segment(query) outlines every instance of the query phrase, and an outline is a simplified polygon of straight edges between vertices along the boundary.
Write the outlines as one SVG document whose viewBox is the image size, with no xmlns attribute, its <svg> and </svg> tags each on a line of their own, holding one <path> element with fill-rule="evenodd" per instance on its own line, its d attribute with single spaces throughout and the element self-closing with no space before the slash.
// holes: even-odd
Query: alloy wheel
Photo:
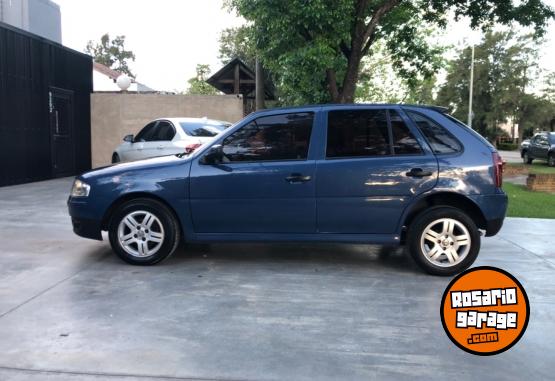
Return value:
<svg viewBox="0 0 555 381">
<path fill-rule="evenodd" d="M 156 254 L 163 244 L 165 235 L 163 226 L 159 219 L 152 213 L 141 210 L 128 213 L 120 222 L 118 226 L 118 241 L 125 252 L 132 256 L 142 258 Z"/>
<path fill-rule="evenodd" d="M 450 267 L 462 262 L 469 252 L 471 247 L 471 236 L 465 225 L 455 219 L 447 218 L 441 218 L 430 223 L 423 231 L 420 242 L 422 252 L 427 260 L 436 266 L 445 267 Z"/>
</svg>

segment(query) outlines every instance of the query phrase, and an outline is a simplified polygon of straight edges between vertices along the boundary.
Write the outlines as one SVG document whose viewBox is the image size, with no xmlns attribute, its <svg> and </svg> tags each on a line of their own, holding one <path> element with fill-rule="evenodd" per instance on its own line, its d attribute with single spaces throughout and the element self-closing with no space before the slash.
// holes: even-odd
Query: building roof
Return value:
<svg viewBox="0 0 555 381">
<path fill-rule="evenodd" d="M 256 76 L 253 70 L 246 65 L 240 58 L 234 58 L 206 81 L 208 83 L 225 94 L 236 94 L 237 92 L 235 86 L 236 78 L 236 73 L 238 74 L 239 86 L 238 94 L 248 95 L 254 92 L 256 87 L 255 82 Z M 274 99 L 273 85 L 266 80 L 265 81 L 265 91 L 266 99 Z"/>
<path fill-rule="evenodd" d="M 97 70 L 96 71 L 109 77 L 110 79 L 115 80 L 119 77 L 122 73 L 121 73 L 106 66 L 97 62 L 93 62 L 93 70 Z M 134 78 L 131 78 L 132 82 L 134 82 Z"/>
<path fill-rule="evenodd" d="M 93 70 L 101 74 L 109 79 L 114 84 L 116 84 L 117 78 L 123 74 L 123 73 L 108 67 L 107 66 L 97 62 L 93 62 Z M 129 91 L 134 92 L 155 92 L 157 91 L 137 81 L 131 77 L 131 82 L 132 84 Z M 94 91 L 119 91 L 119 87 L 110 85 L 106 88 L 107 84 L 106 81 L 102 81 L 103 85 L 95 83 L 95 87 Z"/>
</svg>

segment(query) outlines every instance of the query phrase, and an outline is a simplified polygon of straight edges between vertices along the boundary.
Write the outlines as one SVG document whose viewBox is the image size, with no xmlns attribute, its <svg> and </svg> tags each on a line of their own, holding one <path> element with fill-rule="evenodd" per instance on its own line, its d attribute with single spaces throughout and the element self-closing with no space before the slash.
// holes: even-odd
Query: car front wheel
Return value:
<svg viewBox="0 0 555 381">
<path fill-rule="evenodd" d="M 532 164 L 533 160 L 529 155 L 528 152 L 524 152 L 523 156 L 523 160 L 524 164 Z"/>
<path fill-rule="evenodd" d="M 551 153 L 548 157 L 548 165 L 552 167 L 555 167 L 555 153 Z"/>
<path fill-rule="evenodd" d="M 172 212 L 163 204 L 157 201 L 149 199 L 136 199 L 121 205 L 115 212 L 111 220 L 109 228 L 109 237 L 112 248 L 119 257 L 128 263 L 135 265 L 153 265 L 170 256 L 176 249 L 180 240 L 180 231 L 178 222 Z"/>
<path fill-rule="evenodd" d="M 450 207 L 435 207 L 418 215 L 413 221 L 409 229 L 407 239 L 408 249 L 413 259 L 422 269 L 430 274 L 448 276 L 456 274 L 470 267 L 476 259 L 480 249 L 480 233 L 473 220 L 465 213 L 458 209 Z"/>
</svg>

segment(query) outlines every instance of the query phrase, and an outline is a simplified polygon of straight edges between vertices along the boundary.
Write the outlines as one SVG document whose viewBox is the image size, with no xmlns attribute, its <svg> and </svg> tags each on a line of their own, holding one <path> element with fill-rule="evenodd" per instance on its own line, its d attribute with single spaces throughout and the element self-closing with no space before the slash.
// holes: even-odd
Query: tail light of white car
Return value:
<svg viewBox="0 0 555 381">
<path fill-rule="evenodd" d="M 192 143 L 185 146 L 185 153 L 188 154 L 192 153 L 195 150 L 203 144 L 199 143 Z"/>
</svg>

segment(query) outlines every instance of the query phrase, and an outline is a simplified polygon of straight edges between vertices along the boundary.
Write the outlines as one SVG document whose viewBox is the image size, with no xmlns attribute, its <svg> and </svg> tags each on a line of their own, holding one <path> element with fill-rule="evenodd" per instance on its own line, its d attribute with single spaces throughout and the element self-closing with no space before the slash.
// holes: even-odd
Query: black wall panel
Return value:
<svg viewBox="0 0 555 381">
<path fill-rule="evenodd" d="M 92 89 L 92 58 L 86 55 L 64 47 L 56 43 L 0 23 L 0 186 L 16 184 L 53 178 L 55 174 L 53 166 L 50 119 L 50 99 L 49 92 L 53 87 L 73 92 L 73 143 L 71 148 L 75 162 L 75 174 L 91 169 L 90 96 Z"/>
</svg>

